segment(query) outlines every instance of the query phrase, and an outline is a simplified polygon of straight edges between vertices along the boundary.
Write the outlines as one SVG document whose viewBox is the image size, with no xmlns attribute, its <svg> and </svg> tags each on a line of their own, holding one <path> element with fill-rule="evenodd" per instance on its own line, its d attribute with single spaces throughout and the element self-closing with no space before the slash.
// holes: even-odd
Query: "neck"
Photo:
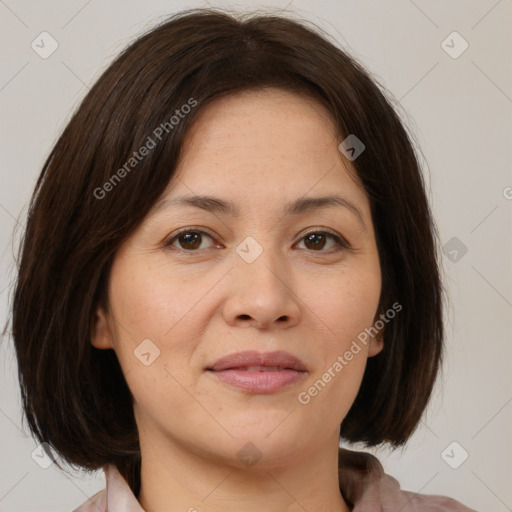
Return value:
<svg viewBox="0 0 512 512">
<path fill-rule="evenodd" d="M 157 441 L 153 438 L 149 447 L 141 440 L 141 487 L 138 500 L 145 512 L 162 512 L 172 510 L 195 512 L 206 510 L 210 512 L 226 512 L 243 510 L 247 512 L 305 512 L 326 512 L 347 512 L 351 511 L 340 492 L 338 477 L 338 441 L 336 437 L 323 446 L 317 447 L 309 452 L 303 451 L 281 464 L 277 461 L 265 461 L 264 457 L 250 467 L 241 467 L 238 460 L 221 459 L 209 453 L 193 452 L 177 443 L 170 446 L 169 439 Z"/>
</svg>

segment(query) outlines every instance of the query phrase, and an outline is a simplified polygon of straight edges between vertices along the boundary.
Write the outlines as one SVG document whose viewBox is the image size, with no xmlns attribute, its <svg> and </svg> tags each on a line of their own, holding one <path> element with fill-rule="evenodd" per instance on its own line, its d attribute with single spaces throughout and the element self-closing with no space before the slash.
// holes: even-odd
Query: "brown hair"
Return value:
<svg viewBox="0 0 512 512">
<path fill-rule="evenodd" d="M 339 431 L 344 439 L 372 446 L 386 442 L 395 447 L 403 445 L 414 431 L 429 400 L 441 360 L 443 343 L 442 287 L 438 265 L 436 229 L 431 216 L 419 162 L 411 140 L 380 84 L 355 60 L 307 23 L 272 14 L 238 16 L 214 9 L 192 9 L 174 15 L 127 47 L 99 78 L 79 106 L 47 158 L 34 190 L 18 261 L 18 277 L 13 297 L 12 326 L 24 411 L 30 427 L 40 442 L 46 442 L 70 464 L 94 471 L 107 463 L 115 464 L 137 496 L 140 484 L 140 451 L 131 395 L 113 350 L 98 350 L 90 344 L 97 305 L 109 303 L 106 294 L 110 266 L 119 245 L 138 227 L 173 176 L 188 127 L 202 107 L 212 100 L 242 90 L 272 87 L 315 96 L 331 113 L 341 139 L 354 133 L 367 147 L 353 164 L 369 198 L 383 277 L 379 311 L 383 313 L 396 301 L 404 308 L 385 328 L 383 352 L 369 359 L 359 392 Z M 154 135 L 156 126 L 168 126 L 161 140 L 134 168 L 124 173 L 122 183 L 112 179 L 126 161 Z M 164 123 L 193 98 L 198 103 L 176 124 Z"/>
</svg>

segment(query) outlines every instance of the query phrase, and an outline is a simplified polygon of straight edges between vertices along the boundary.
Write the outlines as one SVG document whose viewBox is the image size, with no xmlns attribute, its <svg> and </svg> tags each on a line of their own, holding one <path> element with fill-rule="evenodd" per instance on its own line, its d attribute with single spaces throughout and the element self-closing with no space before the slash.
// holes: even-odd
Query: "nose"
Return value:
<svg viewBox="0 0 512 512">
<path fill-rule="evenodd" d="M 223 315 L 226 322 L 231 326 L 254 327 L 259 329 L 288 328 L 298 323 L 300 319 L 301 307 L 301 302 L 294 290 L 293 274 L 285 262 L 268 249 L 263 251 L 253 262 L 249 263 L 242 257 L 236 255 L 234 267 L 229 274 L 228 295 L 223 308 Z"/>
</svg>

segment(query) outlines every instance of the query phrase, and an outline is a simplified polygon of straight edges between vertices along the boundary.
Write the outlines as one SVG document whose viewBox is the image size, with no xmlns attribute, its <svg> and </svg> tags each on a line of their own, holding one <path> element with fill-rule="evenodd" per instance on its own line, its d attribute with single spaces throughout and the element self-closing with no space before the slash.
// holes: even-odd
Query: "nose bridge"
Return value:
<svg viewBox="0 0 512 512">
<path fill-rule="evenodd" d="M 248 236 L 237 246 L 232 273 L 232 285 L 225 312 L 228 316 L 228 322 L 235 322 L 242 317 L 245 321 L 249 318 L 261 325 L 266 325 L 283 318 L 289 321 L 298 317 L 299 309 L 291 280 L 291 273 L 285 270 L 287 264 L 281 250 L 282 245 L 273 243 L 273 238 L 270 230 L 264 235 Z"/>
<path fill-rule="evenodd" d="M 267 285 L 271 282 L 277 281 L 281 287 L 283 284 L 283 279 L 284 267 L 287 263 L 283 261 L 283 255 L 281 251 L 282 245 L 275 242 L 273 234 L 270 229 L 263 235 L 247 236 L 236 248 L 237 259 L 235 259 L 237 268 L 243 273 L 246 272 L 251 280 L 253 276 L 258 280 L 264 279 Z"/>
</svg>

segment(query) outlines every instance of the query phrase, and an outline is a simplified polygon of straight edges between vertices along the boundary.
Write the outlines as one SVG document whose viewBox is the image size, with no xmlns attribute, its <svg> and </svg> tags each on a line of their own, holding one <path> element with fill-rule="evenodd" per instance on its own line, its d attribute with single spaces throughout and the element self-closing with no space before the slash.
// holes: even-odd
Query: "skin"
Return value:
<svg viewBox="0 0 512 512">
<path fill-rule="evenodd" d="M 339 491 L 337 461 L 339 427 L 358 393 L 367 359 L 383 350 L 381 337 L 374 338 L 305 406 L 298 401 L 298 394 L 308 389 L 376 318 L 381 288 L 381 273 L 369 202 L 350 162 L 340 153 L 330 113 L 314 99 L 274 88 L 233 94 L 205 106 L 187 134 L 183 155 L 175 175 L 161 197 L 167 199 L 186 194 L 207 194 L 233 202 L 240 208 L 240 217 L 184 205 L 153 209 L 136 231 L 125 241 L 116 254 L 109 281 L 108 311 L 99 307 L 92 343 L 96 348 L 115 350 L 133 397 L 134 411 L 139 431 L 142 457 L 140 504 L 148 512 L 179 510 L 296 512 L 306 510 L 344 512 L 350 510 Z M 252 394 L 223 384 L 204 369 L 224 355 L 247 349 L 262 351 L 285 350 L 299 357 L 309 369 L 300 382 L 270 394 Z M 300 198 L 336 194 L 356 205 L 365 227 L 348 208 L 328 207 L 310 210 L 298 215 L 283 215 L 284 204 Z M 248 236 L 257 241 L 263 252 L 250 264 L 235 251 Z M 133 353 L 144 339 L 150 339 L 161 353 L 146 366 Z M 335 233 L 349 242 L 351 249 L 340 247 L 328 236 L 315 245 L 305 237 L 310 231 Z M 252 466 L 243 463 L 236 453 L 250 441 L 262 457 Z M 171 246 L 164 245 L 183 226 L 207 232 L 197 239 L 174 239 Z M 149 347 L 151 360 L 157 351 Z"/>
</svg>

